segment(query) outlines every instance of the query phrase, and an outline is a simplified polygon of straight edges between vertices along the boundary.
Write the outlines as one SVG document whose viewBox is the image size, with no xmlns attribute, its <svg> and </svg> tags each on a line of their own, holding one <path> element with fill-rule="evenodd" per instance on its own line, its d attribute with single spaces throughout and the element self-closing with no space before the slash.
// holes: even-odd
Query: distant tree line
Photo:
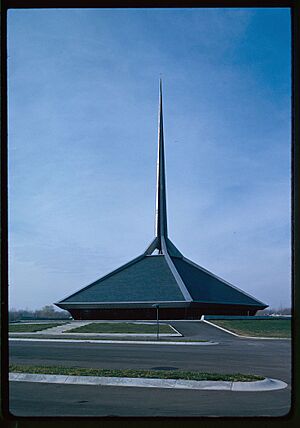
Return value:
<svg viewBox="0 0 300 428">
<path fill-rule="evenodd" d="M 14 309 L 9 310 L 9 321 L 33 320 L 52 319 L 67 319 L 71 318 L 69 312 L 62 310 L 57 311 L 53 305 L 47 305 L 42 308 L 37 310 L 21 309 L 18 310 Z M 273 314 L 278 315 L 291 315 L 291 308 L 282 308 L 276 309 L 272 308 L 268 308 L 257 312 L 257 315 L 269 315 Z"/>
<path fill-rule="evenodd" d="M 271 308 L 267 308 L 263 310 L 258 311 L 256 315 L 271 315 L 273 314 L 278 315 L 291 315 L 292 313 L 292 311 L 290 307 L 284 307 L 286 308 L 281 307 L 277 309 Z"/>
<path fill-rule="evenodd" d="M 47 305 L 42 308 L 37 310 L 22 309 L 16 310 L 18 309 L 13 309 L 9 310 L 9 321 L 29 320 L 54 319 L 69 319 L 70 317 L 69 312 L 63 310 L 59 311 L 55 309 L 53 305 Z"/>
</svg>

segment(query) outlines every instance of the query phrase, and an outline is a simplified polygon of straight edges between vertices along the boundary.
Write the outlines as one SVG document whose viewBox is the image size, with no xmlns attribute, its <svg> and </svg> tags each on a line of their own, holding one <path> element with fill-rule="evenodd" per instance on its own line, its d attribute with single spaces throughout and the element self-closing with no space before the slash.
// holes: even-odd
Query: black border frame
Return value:
<svg viewBox="0 0 300 428">
<path fill-rule="evenodd" d="M 144 423 L 148 424 L 180 426 L 184 423 L 193 426 L 200 424 L 204 427 L 224 426 L 239 427 L 241 423 L 251 427 L 254 422 L 257 428 L 270 426 L 291 427 L 295 425 L 300 417 L 300 401 L 299 397 L 300 337 L 297 337 L 296 325 L 298 320 L 296 309 L 300 309 L 300 303 L 298 295 L 299 281 L 299 238 L 299 184 L 299 79 L 299 23 L 300 19 L 299 6 L 293 0 L 223 0 L 219 1 L 213 0 L 194 1 L 175 0 L 171 1 L 163 0 L 142 1 L 134 0 L 125 1 L 115 0 L 26 0 L 1 0 L 1 145 L 0 149 L 1 157 L 1 173 L 0 177 L 1 187 L 1 227 L 0 231 L 1 247 L 1 287 L 0 291 L 1 303 L 1 323 L 0 327 L 1 347 L 0 363 L 1 367 L 0 399 L 1 403 L 0 425 L 4 424 L 11 427 L 60 427 L 71 426 L 75 428 L 83 425 L 87 427 L 112 426 L 121 422 L 124 426 L 137 427 Z M 292 47 L 292 119 L 291 171 L 292 235 L 292 306 L 293 310 L 292 335 L 292 406 L 290 411 L 287 415 L 280 417 L 220 417 L 216 418 L 206 417 L 88 417 L 22 417 L 12 415 L 9 411 L 8 352 L 8 203 L 7 176 L 7 44 L 7 13 L 8 9 L 48 8 L 126 8 L 132 8 L 239 8 L 289 8 L 291 13 Z"/>
</svg>

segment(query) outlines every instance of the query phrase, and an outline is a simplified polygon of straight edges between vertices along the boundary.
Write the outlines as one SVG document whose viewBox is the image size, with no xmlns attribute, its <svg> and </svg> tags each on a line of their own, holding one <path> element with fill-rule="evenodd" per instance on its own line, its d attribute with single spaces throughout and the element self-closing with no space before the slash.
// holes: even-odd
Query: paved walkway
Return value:
<svg viewBox="0 0 300 428">
<path fill-rule="evenodd" d="M 70 323 L 61 325 L 37 332 L 36 333 L 42 334 L 40 333 L 47 334 L 60 334 L 72 329 L 80 327 L 87 325 L 91 323 L 91 321 L 71 321 Z"/>
</svg>

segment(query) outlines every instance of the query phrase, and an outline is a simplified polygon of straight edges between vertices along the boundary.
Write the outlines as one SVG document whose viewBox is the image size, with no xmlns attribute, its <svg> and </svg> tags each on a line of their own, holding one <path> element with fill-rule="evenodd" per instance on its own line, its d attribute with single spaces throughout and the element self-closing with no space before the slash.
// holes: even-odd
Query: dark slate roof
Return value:
<svg viewBox="0 0 300 428">
<path fill-rule="evenodd" d="M 100 279 L 63 300 L 59 303 L 83 302 L 122 302 L 145 301 L 184 301 L 184 298 L 168 266 L 164 256 L 159 255 L 147 256 L 126 267 Z"/>
<path fill-rule="evenodd" d="M 261 302 L 245 294 L 234 287 L 227 284 L 213 275 L 206 271 L 201 269 L 201 267 L 196 267 L 195 264 L 191 264 L 185 259 L 174 257 L 171 258 L 177 270 L 184 282 L 190 294 L 195 302 L 211 303 L 230 304 L 245 305 L 266 306 Z"/>
</svg>

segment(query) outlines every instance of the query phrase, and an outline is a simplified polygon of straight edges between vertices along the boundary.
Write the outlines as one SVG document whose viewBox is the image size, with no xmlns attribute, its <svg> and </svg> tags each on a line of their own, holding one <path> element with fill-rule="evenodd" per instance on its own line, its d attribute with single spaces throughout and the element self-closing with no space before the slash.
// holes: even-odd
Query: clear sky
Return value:
<svg viewBox="0 0 300 428">
<path fill-rule="evenodd" d="M 163 78 L 163 91 L 169 237 L 185 256 L 273 307 L 290 306 L 290 138 L 290 18 L 288 9 L 86 9 L 24 10 L 10 10 L 8 21 L 9 131 L 9 245 L 10 307 L 35 309 L 58 301 L 143 252 L 154 236 L 158 103 L 159 76 Z"/>
</svg>

